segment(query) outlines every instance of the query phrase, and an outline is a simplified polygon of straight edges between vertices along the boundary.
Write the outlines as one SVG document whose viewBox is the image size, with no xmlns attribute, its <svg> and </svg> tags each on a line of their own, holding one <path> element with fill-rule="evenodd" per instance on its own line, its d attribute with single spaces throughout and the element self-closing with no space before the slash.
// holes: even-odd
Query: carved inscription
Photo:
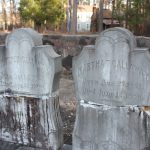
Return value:
<svg viewBox="0 0 150 150">
<path fill-rule="evenodd" d="M 132 63 L 129 67 L 128 62 L 126 62 L 122 60 L 107 60 L 99 59 L 88 63 L 83 64 L 77 68 L 78 75 L 81 75 L 92 72 L 93 71 L 97 71 L 103 69 L 104 65 L 111 65 L 114 71 L 118 72 L 119 71 L 131 71 L 136 73 L 141 77 L 146 80 L 150 80 L 150 73 L 146 73 L 148 72 L 144 71 L 144 68 L 140 68 L 140 67 L 133 64 Z"/>
<path fill-rule="evenodd" d="M 114 150 L 124 150 L 124 148 L 123 148 L 117 143 L 110 140 L 108 141 L 103 141 L 101 144 L 102 150 L 111 150 L 109 149 Z"/>
<path fill-rule="evenodd" d="M 81 95 L 81 99 L 87 100 L 91 100 L 91 102 L 93 98 L 97 101 L 111 101 L 109 102 L 115 101 L 120 103 L 126 100 L 129 101 L 141 101 L 144 99 L 148 101 L 150 93 L 146 93 L 144 92 L 149 90 L 150 72 L 143 67 L 139 65 L 136 65 L 136 63 L 130 63 L 121 59 L 114 60 L 96 59 L 95 60 L 91 59 L 91 61 L 87 62 L 86 61 L 77 65 L 79 66 L 76 68 L 77 76 L 79 76 L 78 91 L 79 95 Z"/>
<path fill-rule="evenodd" d="M 44 69 L 45 71 L 49 71 L 48 67 L 46 67 L 44 63 L 42 62 L 44 61 L 38 60 L 37 59 L 36 63 L 34 57 L 29 57 L 31 58 L 22 56 L 17 56 L 15 57 L 6 57 L 0 58 L 0 67 L 7 67 L 8 64 L 12 64 L 25 65 L 29 64 L 30 65 L 34 68 L 36 68 L 36 67 Z"/>
<path fill-rule="evenodd" d="M 140 90 L 142 90 L 144 88 L 142 84 L 140 83 L 131 83 L 123 81 L 117 82 L 109 82 L 105 81 L 105 80 L 101 82 L 97 80 L 84 80 L 83 83 L 82 90 L 80 91 L 83 96 L 86 97 L 90 97 L 88 96 L 94 97 L 98 96 L 98 97 L 109 101 L 109 100 L 126 99 L 138 99 L 138 100 L 142 99 L 142 97 L 140 93 L 137 95 L 128 91 L 126 89 L 130 87 L 131 88 L 136 88 Z M 119 88 L 117 87 L 123 87 L 125 90 L 117 91 L 115 89 Z"/>
<path fill-rule="evenodd" d="M 7 74 L 7 73 L 4 69 L 3 72 L 0 72 L 0 86 L 5 87 L 6 87 L 7 90 L 7 87 L 11 88 L 18 87 L 14 89 L 19 91 L 26 88 L 28 89 L 37 88 L 39 91 L 43 89 L 44 87 L 44 85 L 38 84 L 37 80 L 37 69 L 39 69 L 40 70 L 42 74 L 48 74 L 50 72 L 50 68 L 46 67 L 43 63 L 43 61 L 37 60 L 35 63 L 35 59 L 31 57 L 18 56 L 14 57 L 6 57 L 0 58 L 0 67 L 3 68 L 7 68 L 7 67 L 10 63 L 11 65 L 16 64 L 17 67 L 22 67 L 23 70 L 25 65 L 29 65 L 32 66 L 33 70 L 36 70 L 34 73 L 35 74 L 28 74 L 17 72 L 15 73 L 17 74 Z M 42 81 L 39 83 L 42 83 L 43 78 L 40 75 L 38 79 L 40 81 Z M 14 79 L 18 82 L 16 82 L 16 84 L 12 83 L 12 79 Z M 18 83 L 19 81 L 19 84 L 17 84 Z"/>
</svg>

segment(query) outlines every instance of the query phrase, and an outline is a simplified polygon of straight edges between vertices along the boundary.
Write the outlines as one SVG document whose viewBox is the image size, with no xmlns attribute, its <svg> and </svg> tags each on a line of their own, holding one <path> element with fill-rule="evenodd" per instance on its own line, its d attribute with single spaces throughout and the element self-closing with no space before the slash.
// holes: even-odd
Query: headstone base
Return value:
<svg viewBox="0 0 150 150">
<path fill-rule="evenodd" d="M 142 110 L 138 107 L 127 106 L 123 107 L 114 107 L 89 104 L 88 103 L 80 102 L 77 112 L 77 116 L 74 130 L 73 139 L 73 150 L 149 150 L 150 148 L 150 119 L 149 115 L 145 112 L 141 111 Z"/>
<path fill-rule="evenodd" d="M 0 98 L 0 104 L 1 102 L 0 109 L 0 140 L 5 141 L 12 142 L 17 144 L 21 144 L 45 149 L 47 148 L 55 150 L 62 148 L 63 144 L 63 133 L 62 129 L 63 129 L 59 111 L 59 101 L 58 97 L 54 97 L 46 100 L 32 98 L 22 97 L 2 97 L 4 98 Z"/>
</svg>

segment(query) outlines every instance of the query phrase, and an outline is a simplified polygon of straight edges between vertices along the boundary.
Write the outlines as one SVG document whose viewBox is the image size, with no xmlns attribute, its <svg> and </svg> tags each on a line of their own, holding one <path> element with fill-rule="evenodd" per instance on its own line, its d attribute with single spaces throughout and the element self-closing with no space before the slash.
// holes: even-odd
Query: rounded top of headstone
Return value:
<svg viewBox="0 0 150 150">
<path fill-rule="evenodd" d="M 33 46 L 37 46 L 42 45 L 42 37 L 39 33 L 35 31 L 31 28 L 19 28 L 21 29 L 17 29 L 15 30 L 7 36 L 5 43 L 6 47 L 8 43 L 8 41 L 13 40 L 15 40 L 19 42 L 21 39 L 21 41 L 24 40 L 29 40 L 32 44 Z"/>
<path fill-rule="evenodd" d="M 133 51 L 136 46 L 137 48 L 137 44 L 136 39 L 132 32 L 131 32 L 128 30 L 124 28 L 118 27 L 113 27 L 115 28 L 111 28 L 106 30 L 102 32 L 101 32 L 96 41 L 96 45 L 98 45 L 98 44 L 102 37 L 103 38 L 105 37 L 113 40 L 111 41 L 114 42 L 118 41 L 122 39 L 126 40 L 129 44 L 131 51 Z"/>
</svg>

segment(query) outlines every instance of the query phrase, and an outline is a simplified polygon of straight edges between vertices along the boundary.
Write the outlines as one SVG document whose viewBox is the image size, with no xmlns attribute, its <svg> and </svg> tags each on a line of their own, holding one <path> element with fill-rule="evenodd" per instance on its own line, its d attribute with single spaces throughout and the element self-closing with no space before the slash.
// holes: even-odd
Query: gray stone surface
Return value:
<svg viewBox="0 0 150 150">
<path fill-rule="evenodd" d="M 24 146 L 21 145 L 8 142 L 6 142 L 0 141 L 0 150 L 48 150 L 46 149 L 36 148 L 32 147 Z M 72 147 L 73 146 L 69 145 L 64 144 L 61 150 L 72 150 Z"/>
<path fill-rule="evenodd" d="M 116 107 L 104 106 L 92 105 L 87 103 L 81 102 L 78 108 L 77 116 L 76 121 L 73 138 L 73 150 L 150 150 L 150 118 L 148 114 L 144 112 L 141 111 L 141 108 L 134 106 L 136 107 Z"/>
<path fill-rule="evenodd" d="M 140 36 L 138 37 L 136 37 L 137 43 L 138 46 L 141 47 L 149 47 L 150 50 L 150 37 L 146 37 Z"/>
<path fill-rule="evenodd" d="M 84 100 L 102 104 L 122 106 L 125 105 L 149 105 L 150 103 L 150 71 L 149 67 L 150 65 L 150 54 L 148 48 L 137 48 L 136 41 L 132 33 L 125 29 L 119 28 L 113 28 L 105 31 L 101 33 L 99 37 L 97 38 L 95 46 L 93 45 L 84 47 L 82 53 L 74 59 L 73 64 L 74 69 L 73 70 L 74 77 L 75 81 L 76 93 L 78 100 Z"/>
<path fill-rule="evenodd" d="M 59 81 L 59 75 L 61 71 L 61 57 L 53 51 L 53 47 L 49 45 L 45 46 L 42 45 L 42 36 L 38 34 L 38 33 L 31 29 L 23 29 L 25 28 L 14 31 L 8 35 L 5 45 L 0 47 L 0 125 L 0 140 L 33 147 L 47 149 L 57 150 L 63 147 L 63 128 L 62 121 L 60 116 L 59 107 L 58 89 Z"/>
<path fill-rule="evenodd" d="M 23 95 L 27 96 L 40 98 L 43 96 L 51 96 L 53 92 L 55 92 L 58 88 L 58 74 L 60 73 L 61 69 L 61 59 L 60 55 L 56 54 L 53 49 L 52 46 L 48 45 L 43 46 L 42 43 L 42 36 L 33 30 L 28 28 L 24 28 L 22 29 L 16 30 L 7 36 L 5 46 L 1 46 L 0 49 L 0 85 L 0 92 L 4 94 L 7 90 L 14 95 L 19 95 L 23 96 Z"/>
<path fill-rule="evenodd" d="M 1 140 L 15 143 L 19 144 L 28 145 L 35 147 L 48 148 L 53 148 L 54 150 L 58 150 L 63 144 L 63 135 L 62 130 L 63 128 L 60 116 L 59 109 L 59 101 L 58 97 L 50 98 L 46 100 L 37 99 L 33 98 L 17 97 L 16 98 L 12 97 L 2 97 L 4 98 L 0 98 L 0 125 L 1 123 L 0 132 L 0 138 Z"/>
<path fill-rule="evenodd" d="M 62 150 L 72 150 L 72 146 L 70 145 L 64 145 Z"/>
</svg>

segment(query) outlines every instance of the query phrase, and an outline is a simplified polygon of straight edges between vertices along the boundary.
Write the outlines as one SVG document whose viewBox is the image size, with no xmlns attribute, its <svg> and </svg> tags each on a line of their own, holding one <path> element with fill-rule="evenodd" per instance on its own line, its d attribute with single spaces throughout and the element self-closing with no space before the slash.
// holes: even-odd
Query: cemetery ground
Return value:
<svg viewBox="0 0 150 150">
<path fill-rule="evenodd" d="M 72 134 L 74 126 L 75 121 L 76 107 L 76 101 L 75 94 L 74 83 L 72 79 L 72 72 L 70 71 L 65 70 L 65 72 L 62 72 L 60 82 L 60 89 L 59 93 L 60 101 L 60 107 L 61 115 L 63 123 L 64 133 L 64 143 L 67 144 L 71 145 L 72 143 Z"/>
</svg>

